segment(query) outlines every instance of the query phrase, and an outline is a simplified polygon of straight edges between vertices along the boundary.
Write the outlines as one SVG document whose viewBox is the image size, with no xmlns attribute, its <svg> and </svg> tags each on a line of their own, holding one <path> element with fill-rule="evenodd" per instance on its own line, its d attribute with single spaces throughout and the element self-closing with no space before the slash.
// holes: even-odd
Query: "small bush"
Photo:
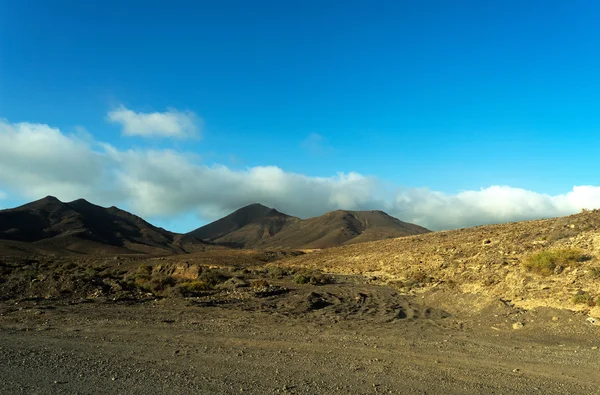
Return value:
<svg viewBox="0 0 600 395">
<path fill-rule="evenodd" d="M 583 254 L 580 250 L 572 248 L 563 248 L 565 249 L 553 250 L 547 250 L 539 252 L 529 256 L 523 263 L 523 266 L 527 271 L 546 276 L 553 274 L 559 274 L 565 268 L 579 266 L 580 263 L 590 259 L 590 257 Z"/>
<path fill-rule="evenodd" d="M 403 283 L 403 287 L 410 289 L 420 287 L 429 284 L 433 281 L 433 277 L 432 277 L 424 272 L 420 271 L 417 271 L 410 273 L 406 276 L 406 280 Z"/>
<path fill-rule="evenodd" d="M 222 271 L 217 269 L 210 269 L 206 270 L 199 274 L 198 279 L 199 281 L 203 281 L 205 283 L 210 287 L 213 288 L 217 285 L 223 283 L 232 277 L 231 274 Z"/>
<path fill-rule="evenodd" d="M 149 275 L 152 273 L 153 269 L 151 265 L 147 264 L 142 264 L 138 267 L 137 272 L 137 274 L 142 275 Z"/>
<path fill-rule="evenodd" d="M 590 272 L 593 278 L 600 278 L 600 267 L 592 267 L 591 269 L 590 267 Z"/>
<path fill-rule="evenodd" d="M 585 292 L 582 292 L 577 294 L 572 298 L 572 302 L 575 304 L 585 304 L 591 307 L 593 307 L 596 305 L 596 301 L 594 299 L 589 293 Z"/>
<path fill-rule="evenodd" d="M 150 282 L 152 292 L 156 294 L 160 293 L 166 289 L 167 288 L 175 286 L 177 283 L 176 279 L 170 276 L 160 276 L 162 277 L 152 278 Z"/>
<path fill-rule="evenodd" d="M 134 284 L 140 286 L 142 286 L 148 282 L 149 282 L 151 277 L 148 275 L 136 275 L 134 278 Z"/>
<path fill-rule="evenodd" d="M 304 284 L 319 285 L 330 284 L 334 282 L 334 280 L 332 276 L 323 273 L 315 270 L 316 271 L 302 271 L 296 274 L 294 278 L 294 282 L 298 284 Z"/>
<path fill-rule="evenodd" d="M 201 280 L 195 280 L 193 281 L 184 282 L 178 285 L 180 293 L 186 296 L 194 295 L 203 291 L 209 290 L 213 287 Z"/>
<path fill-rule="evenodd" d="M 253 281 L 252 280 L 251 287 L 253 289 L 262 289 L 267 288 L 270 286 L 269 282 L 263 279 L 258 279 Z"/>
<path fill-rule="evenodd" d="M 275 265 L 271 266 L 267 266 L 266 269 L 266 274 L 271 278 L 281 279 L 289 275 L 293 274 L 293 270 L 289 268 L 284 267 Z"/>
</svg>

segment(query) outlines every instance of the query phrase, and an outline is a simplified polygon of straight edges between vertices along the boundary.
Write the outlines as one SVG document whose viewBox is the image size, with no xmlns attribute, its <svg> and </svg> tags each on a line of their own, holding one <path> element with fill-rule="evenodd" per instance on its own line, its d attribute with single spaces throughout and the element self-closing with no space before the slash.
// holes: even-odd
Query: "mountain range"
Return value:
<svg viewBox="0 0 600 395">
<path fill-rule="evenodd" d="M 273 248 L 319 249 L 335 246 L 404 236 L 427 233 L 429 230 L 420 226 L 404 222 L 381 211 L 352 211 L 340 210 L 329 212 L 324 215 L 303 220 L 280 212 L 257 203 L 242 208 L 223 218 L 188 233 L 190 235 L 209 242 L 241 248 Z"/>
<path fill-rule="evenodd" d="M 184 253 L 223 247 L 260 249 L 319 249 L 342 245 L 426 233 L 430 231 L 415 224 L 403 222 L 380 211 L 349 211 L 339 210 L 305 220 L 285 214 L 260 204 L 250 204 L 218 220 L 186 234 L 174 233 L 152 225 L 141 218 L 116 207 L 105 208 L 81 199 L 65 203 L 52 196 L 47 197 L 12 209 L 0 210 L 0 247 L 13 253 L 27 252 L 88 254 L 121 253 L 163 254 Z"/>
</svg>

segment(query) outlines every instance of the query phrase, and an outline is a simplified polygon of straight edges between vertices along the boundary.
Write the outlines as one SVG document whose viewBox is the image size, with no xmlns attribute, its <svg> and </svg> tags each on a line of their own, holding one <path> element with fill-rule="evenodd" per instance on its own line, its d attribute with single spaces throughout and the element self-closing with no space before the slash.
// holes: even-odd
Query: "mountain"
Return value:
<svg viewBox="0 0 600 395">
<path fill-rule="evenodd" d="M 260 245 L 264 240 L 272 237 L 287 227 L 301 220 L 260 204 L 256 203 L 244 207 L 218 220 L 197 229 L 189 233 L 189 235 L 199 239 L 234 247 L 254 247 Z"/>
<path fill-rule="evenodd" d="M 327 213 L 321 216 L 304 220 L 281 213 L 274 209 L 258 204 L 253 204 L 242 208 L 223 218 L 193 231 L 189 235 L 214 243 L 246 248 L 326 248 L 334 246 L 426 233 L 430 231 L 422 227 L 401 221 L 381 211 L 353 211 L 339 210 Z"/>
<path fill-rule="evenodd" d="M 204 247 L 207 243 L 187 235 L 181 235 L 153 226 L 139 217 L 115 207 L 106 208 L 92 204 L 82 198 L 65 204 L 53 196 L 49 196 L 13 209 L 0 210 L 0 236 L 4 248 L 61 252 L 88 253 L 182 253 Z"/>
</svg>

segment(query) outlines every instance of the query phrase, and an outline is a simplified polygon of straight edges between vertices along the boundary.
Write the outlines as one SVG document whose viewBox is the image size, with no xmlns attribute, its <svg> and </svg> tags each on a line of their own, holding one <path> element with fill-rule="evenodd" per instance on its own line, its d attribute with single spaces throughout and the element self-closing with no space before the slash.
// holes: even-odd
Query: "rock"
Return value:
<svg viewBox="0 0 600 395">
<path fill-rule="evenodd" d="M 559 321 L 559 317 L 555 316 L 553 316 L 552 319 L 552 321 L 557 322 L 555 321 Z"/>
<path fill-rule="evenodd" d="M 595 317 L 591 317 L 591 316 L 586 319 L 587 322 L 593 325 L 600 325 L 600 319 L 599 319 Z"/>
<path fill-rule="evenodd" d="M 516 322 L 512 324 L 512 328 L 516 330 L 521 329 L 525 326 L 525 324 L 521 322 Z"/>
</svg>

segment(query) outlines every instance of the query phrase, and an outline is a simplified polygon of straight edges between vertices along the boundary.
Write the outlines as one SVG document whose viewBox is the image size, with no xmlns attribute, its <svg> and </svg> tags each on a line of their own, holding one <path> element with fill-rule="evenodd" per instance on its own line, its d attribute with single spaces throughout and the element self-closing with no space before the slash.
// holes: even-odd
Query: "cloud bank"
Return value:
<svg viewBox="0 0 600 395">
<path fill-rule="evenodd" d="M 335 174 L 329 177 L 311 177 L 301 174 L 287 172 L 275 166 L 249 167 L 243 170 L 234 170 L 223 165 L 210 166 L 200 163 L 196 156 L 171 150 L 132 149 L 120 150 L 107 144 L 66 134 L 45 124 L 15 123 L 0 120 L 0 190 L 29 199 L 36 199 L 51 194 L 63 200 L 71 200 L 82 197 L 102 205 L 127 205 L 137 214 L 148 217 L 168 216 L 194 212 L 204 220 L 213 220 L 246 204 L 259 202 L 290 214 L 302 217 L 317 216 L 334 209 L 364 210 L 381 209 L 398 218 L 437 230 L 511 221 L 559 216 L 575 213 L 584 208 L 591 209 L 600 207 L 600 186 L 576 186 L 563 194 L 548 195 L 508 186 L 496 186 L 450 194 L 424 189 L 406 188 L 390 191 L 379 179 L 352 172 Z"/>
<path fill-rule="evenodd" d="M 139 136 L 148 138 L 155 137 L 163 137 L 179 139 L 183 139 L 197 136 L 199 132 L 199 125 L 200 121 L 192 112 L 180 112 L 174 109 L 161 113 L 157 112 L 149 113 L 138 113 L 122 106 L 108 113 L 107 118 L 110 122 L 122 125 L 122 134 L 126 136 Z"/>
</svg>

